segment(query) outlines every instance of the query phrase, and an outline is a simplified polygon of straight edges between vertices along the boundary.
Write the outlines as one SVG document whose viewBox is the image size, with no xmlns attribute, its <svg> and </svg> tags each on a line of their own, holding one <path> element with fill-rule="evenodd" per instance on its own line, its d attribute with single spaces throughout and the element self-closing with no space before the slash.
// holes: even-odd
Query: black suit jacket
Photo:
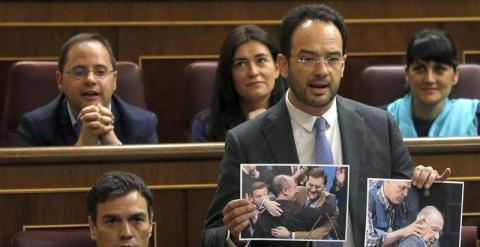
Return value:
<svg viewBox="0 0 480 247">
<path fill-rule="evenodd" d="M 272 216 L 266 209 L 259 215 L 254 228 L 253 238 L 275 238 L 271 233 L 271 229 L 281 226 L 286 227 L 290 232 L 299 231 L 308 232 L 315 228 L 323 225 L 327 222 L 328 218 L 326 215 L 332 216 L 335 212 L 334 198 L 332 203 L 326 203 L 321 207 L 317 208 L 305 207 L 295 202 L 283 200 L 277 200 L 275 201 L 281 205 L 279 207 L 284 211 L 280 217 Z"/>
<path fill-rule="evenodd" d="M 17 130 L 18 137 L 17 144 L 21 146 L 53 146 L 74 145 L 78 138 L 72 126 L 68 112 L 66 97 L 62 93 L 49 103 L 30 112 L 23 114 L 20 120 Z M 111 104 L 111 109 L 115 119 L 114 126 L 114 130 L 117 137 L 123 144 L 149 144 L 158 143 L 158 139 L 156 130 L 157 124 L 157 118 L 155 114 L 131 105 L 120 99 L 121 98 L 113 94 Z"/>
<path fill-rule="evenodd" d="M 352 220 L 355 246 L 363 246 L 366 214 L 367 177 L 387 178 L 409 178 L 413 171 L 412 161 L 398 129 L 391 116 L 388 112 L 347 99 L 336 95 L 338 116 L 342 144 L 343 162 L 350 165 L 349 213 Z M 227 132 L 225 143 L 225 150 L 221 166 L 216 193 L 207 213 L 202 245 L 216 247 L 225 246 L 225 241 L 227 229 L 222 222 L 222 210 L 229 201 L 240 198 L 239 191 L 239 163 L 299 163 L 290 119 L 286 105 L 285 98 L 264 113 L 252 120 L 246 122 Z M 296 246 L 295 242 L 289 242 L 275 241 L 282 246 Z M 274 246 L 273 242 L 267 246 Z M 258 246 L 254 242 L 252 246 Z"/>
</svg>

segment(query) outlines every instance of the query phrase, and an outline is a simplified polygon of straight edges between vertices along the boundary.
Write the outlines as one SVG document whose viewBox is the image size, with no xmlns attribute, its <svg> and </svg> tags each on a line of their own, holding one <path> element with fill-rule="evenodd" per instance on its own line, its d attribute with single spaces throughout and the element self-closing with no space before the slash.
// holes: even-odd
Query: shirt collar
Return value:
<svg viewBox="0 0 480 247">
<path fill-rule="evenodd" d="M 307 131 L 312 132 L 314 127 L 315 121 L 318 116 L 314 116 L 299 109 L 290 102 L 288 96 L 290 90 L 289 88 L 285 96 L 286 100 L 286 104 L 291 120 L 296 123 Z M 327 130 L 334 124 L 338 117 L 337 110 L 336 101 L 336 97 L 334 97 L 332 105 L 330 107 L 322 116 L 326 120 L 327 124 Z"/>
</svg>

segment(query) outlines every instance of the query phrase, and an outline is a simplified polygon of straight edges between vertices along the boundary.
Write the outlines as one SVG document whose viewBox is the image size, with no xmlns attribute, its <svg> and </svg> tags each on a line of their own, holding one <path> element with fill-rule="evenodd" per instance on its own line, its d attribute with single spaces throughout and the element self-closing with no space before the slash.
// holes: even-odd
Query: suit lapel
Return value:
<svg viewBox="0 0 480 247">
<path fill-rule="evenodd" d="M 67 101 L 66 99 L 63 95 L 60 104 L 60 127 L 61 137 L 66 145 L 73 145 L 77 142 L 78 137 L 74 129 L 73 128 L 70 118 L 67 106 Z M 58 134 L 60 132 L 54 131 Z"/>
<path fill-rule="evenodd" d="M 120 108 L 120 104 L 117 98 L 114 94 L 112 97 L 111 104 L 111 109 L 112 113 L 114 116 L 114 130 L 115 134 L 119 140 L 123 143 L 129 143 L 125 139 L 126 135 L 124 126 L 120 123 L 121 119 Z"/>
<path fill-rule="evenodd" d="M 284 163 L 288 164 L 299 163 L 298 156 L 295 144 L 291 123 L 284 97 L 282 100 L 272 107 L 270 111 L 268 111 L 264 123 L 261 127 L 268 147 L 270 147 L 274 160 L 278 163 Z"/>
<path fill-rule="evenodd" d="M 337 107 L 339 121 L 339 125 L 342 143 L 343 163 L 345 164 L 349 164 L 351 169 L 350 174 L 360 174 L 360 164 L 364 164 L 365 157 L 361 147 L 363 147 L 369 142 L 366 139 L 364 130 L 365 126 L 365 120 L 343 97 L 337 96 Z"/>
<path fill-rule="evenodd" d="M 363 189 L 359 179 L 366 176 L 361 175 L 368 171 L 364 166 L 362 170 L 362 164 L 366 164 L 366 153 L 364 151 L 369 142 L 365 134 L 365 122 L 364 117 L 359 114 L 351 103 L 349 103 L 347 99 L 337 95 L 337 107 L 340 131 L 342 143 L 343 163 L 350 165 L 349 188 L 350 202 L 355 202 L 366 203 L 364 202 L 359 202 L 360 198 L 364 198 L 366 191 L 359 191 Z M 365 212 L 361 212 L 360 207 L 356 207 L 355 204 L 350 203 L 349 210 L 352 218 L 352 222 L 360 222 L 354 218 L 364 217 Z M 362 234 L 356 231 L 354 235 L 356 242 L 363 238 Z M 358 229 L 359 226 L 355 227 Z"/>
</svg>

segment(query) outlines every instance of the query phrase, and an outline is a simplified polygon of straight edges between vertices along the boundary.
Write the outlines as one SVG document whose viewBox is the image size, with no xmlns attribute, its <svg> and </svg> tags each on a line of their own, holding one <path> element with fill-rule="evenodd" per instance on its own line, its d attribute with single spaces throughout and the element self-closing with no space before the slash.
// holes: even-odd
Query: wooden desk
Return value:
<svg viewBox="0 0 480 247">
<path fill-rule="evenodd" d="M 153 191 L 155 198 L 154 216 L 157 226 L 154 236 L 158 246 L 199 246 L 204 216 L 215 190 L 221 157 L 223 153 L 223 142 L 210 144 L 190 144 L 106 147 L 94 147 L 22 148 L 0 149 L 0 201 L 2 210 L 0 210 L 0 245 L 5 246 L 14 233 L 21 230 L 25 226 L 44 226 L 68 224 L 85 224 L 87 220 L 85 205 L 86 194 L 90 187 L 101 174 L 113 170 L 121 170 L 133 172 L 143 178 Z M 480 215 L 479 204 L 474 198 L 480 197 L 480 169 L 476 167 L 480 158 L 480 138 L 439 138 L 437 139 L 409 139 L 405 140 L 416 164 L 430 164 L 439 171 L 450 166 L 453 170 L 451 180 L 466 181 L 463 224 L 474 224 Z"/>
<path fill-rule="evenodd" d="M 8 242 L 15 232 L 21 231 L 23 226 L 56 226 L 64 224 L 87 224 L 86 202 L 85 198 L 90 186 L 105 172 L 113 170 L 120 170 L 132 172 L 140 176 L 150 187 L 154 195 L 154 220 L 157 224 L 154 236 L 160 246 L 199 246 L 204 216 L 215 190 L 220 161 L 223 151 L 223 144 L 206 144 L 104 147 L 86 147 L 32 148 L 0 149 L 0 246 L 8 246 Z"/>
</svg>

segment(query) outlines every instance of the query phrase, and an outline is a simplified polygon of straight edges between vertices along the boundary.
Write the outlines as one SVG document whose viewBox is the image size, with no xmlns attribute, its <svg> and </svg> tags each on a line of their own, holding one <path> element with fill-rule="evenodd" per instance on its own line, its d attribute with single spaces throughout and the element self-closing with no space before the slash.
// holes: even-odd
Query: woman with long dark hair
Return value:
<svg viewBox="0 0 480 247">
<path fill-rule="evenodd" d="M 211 107 L 197 114 L 192 125 L 192 141 L 196 142 L 217 141 L 224 141 L 226 131 L 245 121 L 253 118 L 280 100 L 286 90 L 284 81 L 280 78 L 279 71 L 276 65 L 276 58 L 279 51 L 268 34 L 258 26 L 252 25 L 243 25 L 235 28 L 225 39 L 221 50 L 216 73 L 213 100 Z"/>
</svg>

